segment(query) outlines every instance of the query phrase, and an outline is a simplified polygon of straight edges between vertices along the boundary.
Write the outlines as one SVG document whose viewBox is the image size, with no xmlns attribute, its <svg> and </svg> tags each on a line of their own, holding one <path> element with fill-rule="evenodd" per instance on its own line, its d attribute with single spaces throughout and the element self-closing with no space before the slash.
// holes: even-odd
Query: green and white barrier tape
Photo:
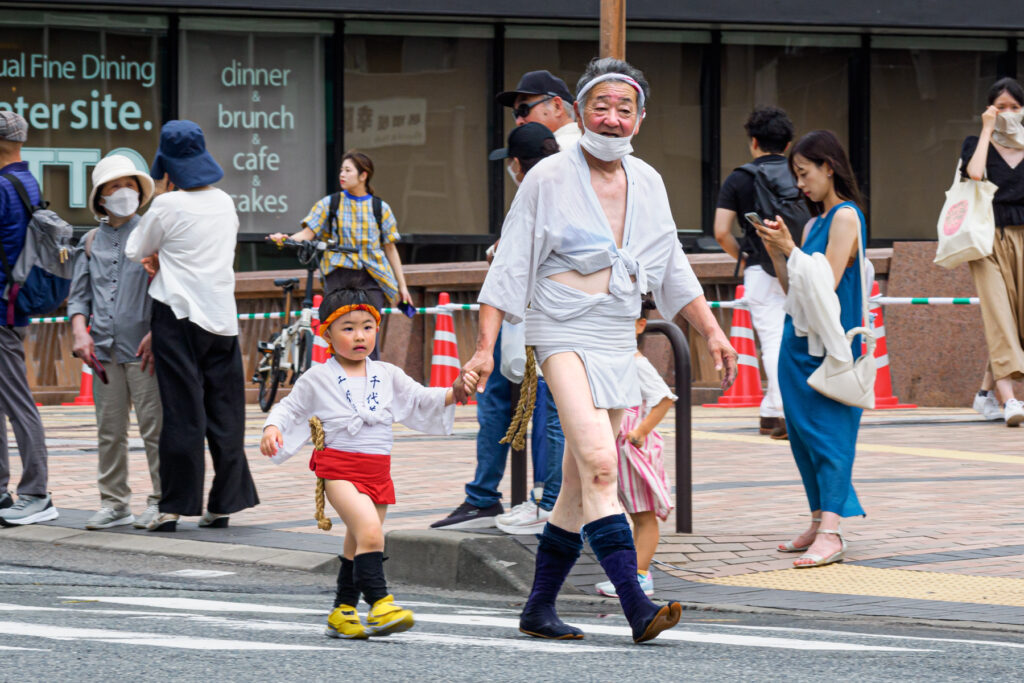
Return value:
<svg viewBox="0 0 1024 683">
<path fill-rule="evenodd" d="M 479 304 L 448 304 L 443 306 L 415 308 L 417 314 L 435 314 L 443 312 L 462 311 L 479 311 Z M 284 317 L 284 312 L 263 312 L 259 313 L 244 313 L 238 314 L 238 320 L 257 320 L 280 319 Z M 70 321 L 66 315 L 56 317 L 40 317 L 30 318 L 30 323 L 36 324 L 59 323 L 66 323 Z M 384 314 L 397 314 L 402 312 L 397 308 L 388 307 L 382 310 Z M 302 311 L 292 311 L 291 316 L 296 317 L 300 315 Z"/>
</svg>

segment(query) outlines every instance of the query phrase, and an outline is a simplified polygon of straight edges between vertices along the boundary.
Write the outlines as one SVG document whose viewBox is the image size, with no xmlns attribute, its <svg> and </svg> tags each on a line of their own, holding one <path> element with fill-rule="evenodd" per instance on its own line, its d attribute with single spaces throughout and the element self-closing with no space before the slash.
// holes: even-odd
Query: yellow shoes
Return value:
<svg viewBox="0 0 1024 683">
<path fill-rule="evenodd" d="M 332 611 L 327 620 L 326 635 L 333 638 L 346 639 L 366 639 L 370 634 L 364 627 L 355 608 L 349 605 L 340 605 Z"/>
<path fill-rule="evenodd" d="M 412 611 L 402 608 L 394 603 L 393 595 L 389 595 L 375 602 L 367 615 L 366 630 L 370 636 L 384 636 L 405 631 L 413 627 L 414 619 Z"/>
</svg>

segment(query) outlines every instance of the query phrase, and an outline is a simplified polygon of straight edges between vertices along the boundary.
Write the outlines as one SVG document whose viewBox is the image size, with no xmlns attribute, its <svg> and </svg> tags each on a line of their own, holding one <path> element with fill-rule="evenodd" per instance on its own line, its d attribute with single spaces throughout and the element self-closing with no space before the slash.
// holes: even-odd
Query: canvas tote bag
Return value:
<svg viewBox="0 0 1024 683">
<path fill-rule="evenodd" d="M 963 263 L 989 256 L 992 252 L 995 229 L 992 201 L 998 186 L 987 180 L 976 181 L 961 174 L 962 159 L 958 164 L 953 184 L 946 193 L 946 200 L 937 223 L 938 245 L 934 263 L 950 270 Z"/>
</svg>

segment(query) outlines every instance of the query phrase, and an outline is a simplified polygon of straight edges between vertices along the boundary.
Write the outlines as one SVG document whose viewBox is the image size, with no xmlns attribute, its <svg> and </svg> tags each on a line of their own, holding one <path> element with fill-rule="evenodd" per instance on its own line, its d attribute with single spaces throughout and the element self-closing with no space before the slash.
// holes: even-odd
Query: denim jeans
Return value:
<svg viewBox="0 0 1024 683">
<path fill-rule="evenodd" d="M 477 395 L 477 410 L 479 429 L 477 439 L 477 466 L 473 481 L 466 485 L 466 502 L 480 508 L 485 508 L 501 501 L 501 495 L 498 488 L 504 474 L 510 446 L 499 443 L 506 433 L 511 422 L 511 382 L 500 373 L 500 334 L 494 352 L 494 371 L 489 377 L 485 392 Z M 537 404 L 534 411 L 531 447 L 534 452 L 535 469 L 540 461 L 547 465 L 543 496 L 538 505 L 547 511 L 552 508 L 560 490 L 564 438 L 552 396 L 543 380 L 539 378 Z"/>
</svg>

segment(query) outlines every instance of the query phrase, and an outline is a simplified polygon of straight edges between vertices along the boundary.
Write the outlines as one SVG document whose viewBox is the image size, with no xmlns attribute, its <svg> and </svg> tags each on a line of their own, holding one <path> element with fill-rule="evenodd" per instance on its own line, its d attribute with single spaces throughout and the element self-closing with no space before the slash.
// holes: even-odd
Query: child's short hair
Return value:
<svg viewBox="0 0 1024 683">
<path fill-rule="evenodd" d="M 339 317 L 354 310 L 363 310 L 370 313 L 379 325 L 381 318 L 381 314 L 371 302 L 366 292 L 360 289 L 339 289 L 328 293 L 322 301 L 318 311 L 321 327 L 321 335 L 325 332 L 331 323 Z"/>
<path fill-rule="evenodd" d="M 649 315 L 650 311 L 655 309 L 656 305 L 652 297 L 649 294 L 642 297 L 640 318 L 645 320 L 649 319 Z"/>
</svg>

